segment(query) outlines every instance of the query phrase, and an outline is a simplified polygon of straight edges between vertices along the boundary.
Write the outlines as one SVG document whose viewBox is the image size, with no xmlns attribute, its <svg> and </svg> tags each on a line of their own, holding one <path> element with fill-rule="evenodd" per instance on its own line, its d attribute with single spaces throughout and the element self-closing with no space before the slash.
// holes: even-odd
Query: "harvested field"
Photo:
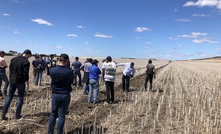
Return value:
<svg viewBox="0 0 221 134">
<path fill-rule="evenodd" d="M 219 67 L 221 64 L 217 62 L 213 62 L 208 65 L 207 62 L 199 61 L 177 62 L 173 62 L 164 67 L 160 66 L 169 62 L 165 61 L 154 61 L 154 64 L 158 67 L 157 76 L 154 82 L 154 91 L 143 91 L 143 87 L 145 76 L 145 70 L 146 60 L 143 61 L 135 62 L 135 67 L 140 69 L 138 69 L 135 77 L 131 79 L 130 90 L 132 91 L 127 94 L 121 91 L 121 72 L 124 67 L 118 69 L 119 74 L 117 76 L 115 84 L 115 96 L 117 103 L 115 104 L 105 104 L 105 88 L 102 82 L 100 84 L 100 90 L 99 97 L 101 102 L 98 104 L 87 104 L 87 96 L 83 94 L 83 89 L 80 87 L 73 87 L 72 98 L 68 113 L 66 117 L 65 129 L 65 133 L 75 134 L 84 133 L 82 134 L 95 133 L 99 134 L 104 133 L 108 133 L 135 134 L 140 133 L 145 134 L 160 133 L 212 133 L 217 134 L 221 133 L 221 93 L 219 92 L 220 88 L 221 71 Z M 14 117 L 15 107 L 17 98 L 15 97 L 12 102 L 9 111 L 8 116 L 10 120 L 0 122 L 0 133 L 7 133 L 42 134 L 47 133 L 47 128 L 50 111 L 50 103 L 51 95 L 49 82 L 49 78 L 44 74 L 44 86 L 40 87 L 35 87 L 33 84 L 28 93 L 26 94 L 22 112 L 24 116 L 21 120 L 15 120 Z M 0 98 L 0 111 L 2 108 L 4 99 Z"/>
</svg>

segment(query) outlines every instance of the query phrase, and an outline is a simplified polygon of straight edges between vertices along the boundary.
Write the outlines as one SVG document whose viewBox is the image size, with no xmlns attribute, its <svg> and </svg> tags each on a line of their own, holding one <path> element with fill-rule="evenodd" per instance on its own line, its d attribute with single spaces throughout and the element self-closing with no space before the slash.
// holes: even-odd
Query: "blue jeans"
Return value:
<svg viewBox="0 0 221 134">
<path fill-rule="evenodd" d="M 81 80 L 81 75 L 80 70 L 74 71 L 76 70 L 73 71 L 74 79 L 73 84 L 76 85 L 77 85 L 77 75 L 79 80 L 78 85 L 82 85 Z"/>
<path fill-rule="evenodd" d="M 88 103 L 92 102 L 91 97 L 92 99 L 92 91 L 93 93 L 93 97 L 94 95 L 93 101 L 95 104 L 98 100 L 98 96 L 99 88 L 99 80 L 94 79 L 90 79 L 89 84 L 89 90 L 88 99 Z"/>
<path fill-rule="evenodd" d="M 2 84 L 2 79 L 5 83 L 4 87 L 3 92 L 6 97 L 7 93 L 7 89 L 9 85 L 9 81 L 7 75 L 4 73 L 0 73 L 0 78 L 1 80 L 0 85 L 0 89 Z M 0 96 L 1 94 L 1 88 L 0 90 Z"/>
<path fill-rule="evenodd" d="M 25 92 L 25 83 L 18 83 L 14 84 L 10 83 L 9 93 L 6 100 L 2 110 L 2 117 L 6 117 L 5 116 L 7 112 L 11 102 L 13 98 L 15 92 L 18 87 L 18 101 L 16 111 L 16 117 L 20 117 L 21 116 L 21 112 L 23 103 L 23 100 Z"/>
<path fill-rule="evenodd" d="M 65 121 L 65 116 L 67 112 L 70 102 L 71 97 L 70 94 L 52 94 L 52 101 L 51 106 L 52 108 L 49 120 L 48 134 L 53 134 L 54 132 L 54 127 L 56 122 L 56 118 L 58 117 L 57 134 L 63 134 L 63 130 Z"/>
<path fill-rule="evenodd" d="M 36 71 L 35 85 L 39 85 L 37 84 L 41 85 L 42 77 L 42 75 L 43 71 Z"/>
<path fill-rule="evenodd" d="M 84 88 L 84 93 L 88 93 L 89 91 L 89 84 L 85 83 Z"/>
</svg>

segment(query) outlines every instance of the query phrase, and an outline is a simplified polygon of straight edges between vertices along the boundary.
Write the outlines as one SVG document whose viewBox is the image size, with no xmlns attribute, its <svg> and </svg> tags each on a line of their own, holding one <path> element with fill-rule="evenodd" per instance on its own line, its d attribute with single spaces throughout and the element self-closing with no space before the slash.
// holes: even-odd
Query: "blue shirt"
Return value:
<svg viewBox="0 0 221 134">
<path fill-rule="evenodd" d="M 51 85 L 51 87 L 52 93 L 61 94 L 67 94 L 71 92 L 72 90 L 71 83 L 72 85 L 73 79 L 73 74 L 72 70 L 65 66 L 63 66 L 57 65 L 57 66 L 50 69 Z"/>
<path fill-rule="evenodd" d="M 79 71 L 81 66 L 82 66 L 81 62 L 77 61 L 75 61 L 72 63 L 72 67 L 73 66 L 75 71 Z"/>
<path fill-rule="evenodd" d="M 101 74 L 101 72 L 99 68 L 95 65 L 91 65 L 93 66 L 90 66 L 89 71 L 89 79 L 94 79 L 98 80 L 99 78 L 99 74 Z"/>
</svg>

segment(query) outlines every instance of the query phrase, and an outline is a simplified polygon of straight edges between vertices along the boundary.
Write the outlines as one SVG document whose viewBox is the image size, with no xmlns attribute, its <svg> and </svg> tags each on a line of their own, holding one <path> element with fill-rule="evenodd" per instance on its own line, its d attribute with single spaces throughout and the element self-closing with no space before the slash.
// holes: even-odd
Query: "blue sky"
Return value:
<svg viewBox="0 0 221 134">
<path fill-rule="evenodd" d="M 169 59 L 173 60 L 192 59 L 216 56 L 221 56 L 221 0 L 130 0 L 0 0 L 0 49 L 6 51 L 13 50 L 21 52 L 25 49 L 30 49 L 34 53 L 57 54 L 66 53 L 72 56 L 86 56 L 105 57 L 109 55 L 116 58 L 123 57 L 146 58 Z"/>
</svg>

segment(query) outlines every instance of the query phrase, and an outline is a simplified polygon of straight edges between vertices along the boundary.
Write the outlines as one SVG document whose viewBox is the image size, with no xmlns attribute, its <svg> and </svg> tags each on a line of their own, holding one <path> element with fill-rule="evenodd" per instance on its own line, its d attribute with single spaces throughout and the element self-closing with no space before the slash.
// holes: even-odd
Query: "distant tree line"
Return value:
<svg viewBox="0 0 221 134">
<path fill-rule="evenodd" d="M 16 56 L 21 55 L 21 53 L 13 50 L 8 51 L 10 52 L 5 52 L 5 55 L 10 56 Z M 50 53 L 49 55 L 45 54 L 34 53 L 36 54 L 32 54 L 32 56 L 38 56 L 36 55 L 46 56 L 50 56 Z M 57 54 L 54 54 L 55 57 L 57 57 Z"/>
</svg>

